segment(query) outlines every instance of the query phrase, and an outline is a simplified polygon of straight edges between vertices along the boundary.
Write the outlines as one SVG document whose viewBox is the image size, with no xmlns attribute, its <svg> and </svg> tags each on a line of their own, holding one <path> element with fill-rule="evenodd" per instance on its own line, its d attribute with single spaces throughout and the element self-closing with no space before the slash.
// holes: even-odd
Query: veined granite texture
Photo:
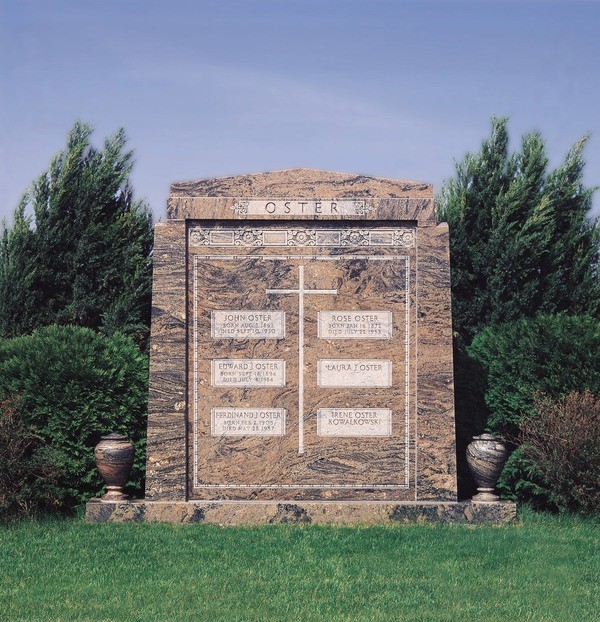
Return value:
<svg viewBox="0 0 600 622">
<path fill-rule="evenodd" d="M 192 220 L 191 227 L 197 232 L 217 233 L 214 245 L 196 246 L 190 242 L 188 271 L 193 275 L 188 313 L 192 321 L 188 341 L 192 346 L 188 380 L 192 418 L 190 490 L 193 499 L 275 499 L 291 495 L 299 499 L 412 499 L 415 495 L 415 461 L 414 457 L 416 324 L 415 317 L 415 236 L 405 235 L 405 228 L 362 226 L 353 246 L 314 247 L 309 235 L 322 233 L 324 238 L 339 228 L 303 223 L 294 225 L 295 246 L 255 247 L 252 241 L 258 230 L 253 229 L 245 246 L 220 246 L 231 226 L 203 228 Z M 215 310 L 264 309 L 284 313 L 286 334 L 282 339 L 225 339 L 212 337 L 211 322 Z M 277 408 L 285 415 L 285 435 L 214 436 L 211 432 L 211 416 L 213 408 L 233 408 L 242 406 L 258 409 Z M 318 313 L 333 310 L 354 310 L 336 315 L 345 317 L 380 310 L 390 312 L 393 319 L 390 339 L 327 339 L 318 337 Z M 318 432 L 319 409 L 388 409 L 392 423 L 389 437 L 368 437 L 355 430 L 355 437 L 325 436 Z M 214 362 L 277 361 L 285 371 L 285 382 L 274 386 L 239 387 L 211 382 Z M 286 223 L 272 223 L 264 230 L 275 236 L 286 231 Z M 389 246 L 363 245 L 368 239 L 389 240 Z M 359 360 L 362 371 L 344 382 Z M 371 381 L 361 385 L 368 370 L 375 371 Z M 294 292 L 303 282 L 303 300 Z M 424 480 L 422 494 L 428 494 Z"/>
<path fill-rule="evenodd" d="M 228 500 L 359 501 L 456 501 L 456 481 L 448 237 L 447 225 L 436 225 L 431 185 L 297 169 L 286 171 L 174 184 L 169 202 L 169 220 L 156 226 L 151 345 L 151 366 L 146 500 L 153 501 Z M 392 314 L 390 339 L 332 339 L 318 336 L 318 313 L 346 310 Z M 214 335 L 214 312 L 251 310 L 284 313 L 285 337 L 275 339 L 222 338 Z M 380 417 L 379 431 L 391 420 L 391 432 L 375 437 L 322 436 L 317 418 L 335 409 L 362 409 L 367 415 Z M 240 361 L 266 361 L 277 368 L 265 385 L 228 386 L 221 368 Z M 229 408 L 280 418 L 267 434 L 259 425 L 260 435 L 221 435 Z M 382 368 L 361 386 L 337 386 L 335 373 L 324 369 L 325 362 L 364 362 Z M 278 213 L 261 213 L 267 205 Z M 308 204 L 310 214 L 297 211 Z M 288 198 L 291 213 L 285 213 Z"/>
<path fill-rule="evenodd" d="M 175 183 L 171 185 L 171 197 L 206 196 L 278 197 L 301 196 L 305 197 L 344 196 L 384 197 L 388 198 L 407 197 L 432 197 L 432 184 L 353 174 L 342 173 L 313 169 L 296 168 L 252 174 L 204 179 L 193 181 Z"/>
<path fill-rule="evenodd" d="M 465 502 L 416 503 L 404 502 L 310 502 L 293 500 L 254 502 L 195 501 L 186 503 L 134 501 L 126 502 L 104 502 L 93 500 L 86 505 L 86 521 L 91 522 L 138 522 L 203 523 L 227 526 L 270 524 L 301 524 L 371 525 L 424 522 L 431 523 L 458 523 L 478 525 L 497 525 L 516 522 L 516 505 L 511 502 L 483 503 Z"/>
<path fill-rule="evenodd" d="M 449 236 L 447 223 L 442 223 L 433 228 L 418 228 L 417 233 L 417 341 L 417 420 L 416 424 L 417 462 L 417 499 L 448 499 L 448 491 L 456 492 L 456 452 L 455 437 L 451 310 L 449 255 Z"/>
<path fill-rule="evenodd" d="M 430 184 L 308 169 L 291 169 L 264 173 L 192 181 L 172 184 L 167 206 L 168 217 L 174 219 L 206 219 L 249 220 L 265 218 L 256 214 L 244 214 L 234 208 L 243 199 L 254 199 L 275 200 L 280 199 L 320 199 L 324 202 L 333 199 L 363 199 L 370 208 L 361 220 L 418 220 L 421 226 L 436 225 L 432 188 Z M 275 214 L 273 219 L 316 220 L 322 219 L 337 220 L 356 220 L 355 215 Z"/>
<path fill-rule="evenodd" d="M 149 396 L 147 436 L 146 499 L 155 500 L 186 501 L 187 497 L 187 476 L 186 453 L 187 440 L 186 407 L 187 382 L 186 377 L 187 362 L 186 335 L 186 292 L 187 284 L 186 261 L 186 228 L 185 221 L 156 222 L 153 261 L 152 313 L 151 322 Z"/>
</svg>

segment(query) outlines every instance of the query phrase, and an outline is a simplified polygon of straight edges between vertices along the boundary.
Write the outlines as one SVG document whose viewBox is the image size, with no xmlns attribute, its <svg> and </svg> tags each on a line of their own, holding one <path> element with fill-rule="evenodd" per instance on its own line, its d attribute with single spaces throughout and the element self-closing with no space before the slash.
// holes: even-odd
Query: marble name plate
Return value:
<svg viewBox="0 0 600 622">
<path fill-rule="evenodd" d="M 285 337 L 285 313 L 281 311 L 259 310 L 255 311 L 211 311 L 211 337 L 216 338 L 245 339 L 281 339 Z"/>
<path fill-rule="evenodd" d="M 211 435 L 216 436 L 281 436 L 285 434 L 285 409 L 281 408 L 211 408 Z"/>
<path fill-rule="evenodd" d="M 278 359 L 212 359 L 211 364 L 211 386 L 250 387 L 285 387 L 285 361 Z"/>
<path fill-rule="evenodd" d="M 373 204 L 363 199 L 340 199 L 332 200 L 312 199 L 296 200 L 292 199 L 282 200 L 259 200 L 253 199 L 236 203 L 232 209 L 241 214 L 262 215 L 266 216 L 279 215 L 345 215 L 366 216 L 373 208 Z"/>
<path fill-rule="evenodd" d="M 336 408 L 322 408 L 317 410 L 317 435 L 328 437 L 391 437 L 392 419 L 392 410 L 384 408 L 348 408 L 344 409 Z"/>
<path fill-rule="evenodd" d="M 388 360 L 339 359 L 320 359 L 317 365 L 317 383 L 319 387 L 390 387 L 392 383 L 392 362 Z"/>
<path fill-rule="evenodd" d="M 319 311 L 318 316 L 318 337 L 324 339 L 392 339 L 392 313 L 388 311 L 351 311 L 341 310 L 339 311 Z"/>
</svg>

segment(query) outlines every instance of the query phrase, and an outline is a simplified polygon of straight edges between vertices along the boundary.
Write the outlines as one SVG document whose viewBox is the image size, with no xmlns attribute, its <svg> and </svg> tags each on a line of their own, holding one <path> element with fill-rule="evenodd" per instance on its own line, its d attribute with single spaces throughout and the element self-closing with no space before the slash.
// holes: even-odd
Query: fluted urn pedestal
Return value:
<svg viewBox="0 0 600 622">
<path fill-rule="evenodd" d="M 128 478 L 133 463 L 135 450 L 133 445 L 125 435 L 113 433 L 103 437 L 94 450 L 97 467 L 107 486 L 107 493 L 101 497 L 101 501 L 115 501 L 124 500 L 130 498 L 124 493 L 123 488 Z"/>
<path fill-rule="evenodd" d="M 479 436 L 475 436 L 466 451 L 467 462 L 477 486 L 478 494 L 473 497 L 472 502 L 500 502 L 499 496 L 494 492 L 496 484 L 507 458 L 507 449 L 504 443 L 491 434 L 484 434 Z"/>
</svg>

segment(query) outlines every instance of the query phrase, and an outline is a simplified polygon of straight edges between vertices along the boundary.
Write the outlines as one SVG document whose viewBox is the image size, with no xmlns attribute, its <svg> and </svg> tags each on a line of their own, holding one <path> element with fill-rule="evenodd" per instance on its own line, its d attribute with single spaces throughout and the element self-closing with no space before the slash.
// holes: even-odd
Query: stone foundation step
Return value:
<svg viewBox="0 0 600 622">
<path fill-rule="evenodd" d="M 500 524 L 516 521 L 516 504 L 507 501 L 493 502 L 409 502 L 367 501 L 342 502 L 332 501 L 210 501 L 164 502 L 139 500 L 125 501 L 101 501 L 95 498 L 86 505 L 86 521 L 91 522 L 156 522 L 179 523 L 205 523 L 231 526 L 288 523 L 299 524 L 373 525 L 423 522 L 469 524 Z"/>
</svg>

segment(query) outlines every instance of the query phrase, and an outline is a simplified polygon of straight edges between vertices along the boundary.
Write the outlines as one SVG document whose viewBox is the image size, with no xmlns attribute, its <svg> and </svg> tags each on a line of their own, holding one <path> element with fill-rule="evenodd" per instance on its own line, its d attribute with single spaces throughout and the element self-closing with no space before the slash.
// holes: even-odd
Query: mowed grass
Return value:
<svg viewBox="0 0 600 622">
<path fill-rule="evenodd" d="M 30 522 L 0 528 L 0 620 L 104 621 L 255 620 L 400 620 L 404 621 L 491 620 L 552 620 L 586 622 L 599 620 L 599 527 L 595 522 L 525 513 L 522 524 L 502 527 L 403 525 L 380 527 L 267 526 L 247 528 L 223 528 L 206 525 L 124 524 L 86 524 L 79 520 Z"/>
</svg>

